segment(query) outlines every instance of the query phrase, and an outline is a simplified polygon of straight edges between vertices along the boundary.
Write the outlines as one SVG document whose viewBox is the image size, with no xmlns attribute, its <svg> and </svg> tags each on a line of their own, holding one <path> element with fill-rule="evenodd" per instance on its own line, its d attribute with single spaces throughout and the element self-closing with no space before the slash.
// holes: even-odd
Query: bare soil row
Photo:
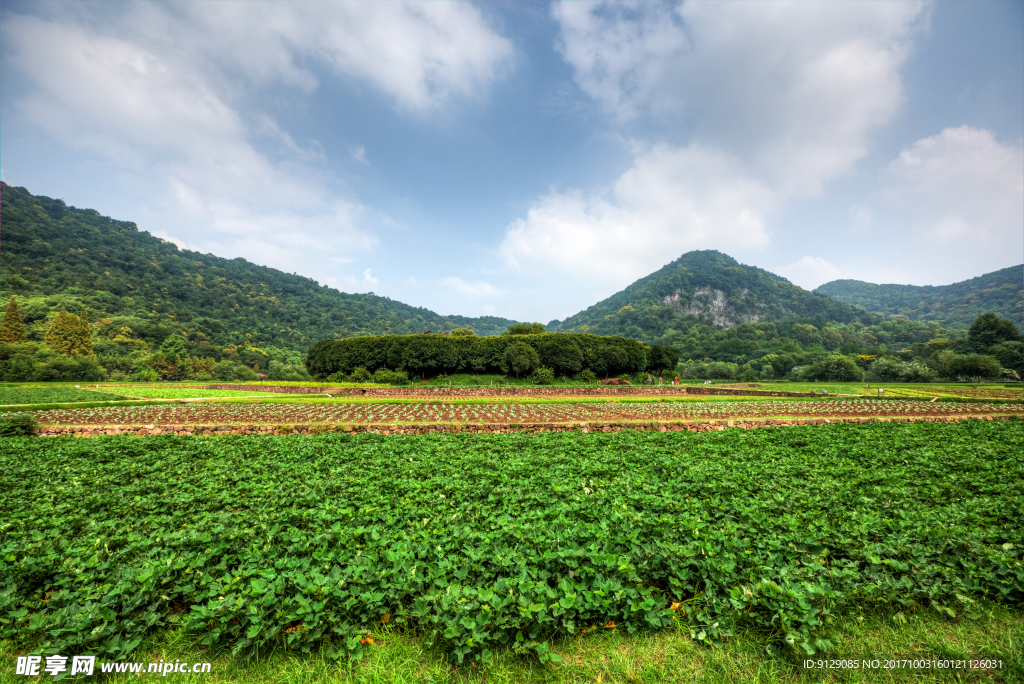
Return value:
<svg viewBox="0 0 1024 684">
<path fill-rule="evenodd" d="M 689 421 L 658 421 L 644 422 L 634 421 L 555 423 L 394 424 L 286 425 L 128 425 L 108 426 L 86 425 L 52 425 L 39 427 L 34 434 L 43 437 L 97 437 L 108 435 L 156 436 L 163 435 L 198 436 L 239 435 L 311 435 L 331 433 L 357 434 L 368 433 L 387 435 L 414 435 L 440 433 L 490 434 L 559 432 L 606 433 L 628 430 L 663 432 L 708 432 L 731 428 L 750 429 L 787 426 L 816 426 L 841 423 L 914 422 L 952 423 L 964 420 L 1004 421 L 1021 419 L 1019 416 L 999 415 L 981 416 L 934 416 L 768 419 Z"/>
<path fill-rule="evenodd" d="M 359 404 L 346 402 L 296 403 L 200 403 L 53 409 L 34 412 L 40 422 L 47 425 L 135 425 L 158 424 L 208 425 L 225 424 L 245 425 L 316 424 L 441 423 L 484 424 L 631 421 L 740 420 L 775 418 L 836 418 L 974 415 L 1024 415 L 1024 406 L 978 402 L 964 403 L 936 403 L 914 400 L 838 399 L 818 401 L 614 402 L 515 404 L 507 403 L 459 404 L 431 403 L 405 404 Z"/>
</svg>

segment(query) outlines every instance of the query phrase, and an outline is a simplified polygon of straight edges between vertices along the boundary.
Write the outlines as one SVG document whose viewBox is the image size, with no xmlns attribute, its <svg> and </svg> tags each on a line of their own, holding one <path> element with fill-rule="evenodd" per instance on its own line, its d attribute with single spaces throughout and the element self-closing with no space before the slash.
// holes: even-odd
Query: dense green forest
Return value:
<svg viewBox="0 0 1024 684">
<path fill-rule="evenodd" d="M 895 318 L 865 326 L 859 323 L 839 323 L 792 320 L 779 323 L 750 324 L 744 323 L 732 328 L 717 328 L 701 324 L 690 326 L 685 334 L 662 337 L 680 351 L 682 377 L 725 380 L 768 380 L 775 379 L 849 381 L 861 379 L 914 382 L 971 379 L 1018 379 L 1024 372 L 1024 346 L 1019 329 L 1011 322 L 990 313 L 979 317 L 968 330 L 947 329 L 921 322 Z"/>
<path fill-rule="evenodd" d="M 445 316 L 372 295 L 344 294 L 303 277 L 252 264 L 183 250 L 123 222 L 2 184 L 2 220 L 0 374 L 3 380 L 254 380 L 304 380 L 313 376 L 363 380 L 376 370 L 378 381 L 391 382 L 456 370 L 530 375 L 543 382 L 559 377 L 638 373 L 668 367 L 664 359 L 683 359 L 674 370 L 687 379 L 904 379 L 1015 378 L 1024 372 L 1024 344 L 1015 324 L 990 312 L 959 328 L 868 311 L 792 285 L 789 281 L 715 251 L 691 252 L 611 297 L 566 320 L 542 324 L 516 324 L 506 319 Z M 309 349 L 325 339 L 333 351 L 329 363 Z M 519 339 L 517 360 L 504 358 L 508 334 Z M 571 348 L 565 358 L 551 350 L 575 347 L 584 359 L 578 371 Z M 988 301 L 986 293 L 961 292 L 963 302 Z M 479 339 L 501 333 L 503 339 L 488 344 Z M 377 359 L 382 348 L 401 351 Z M 991 274 L 975 280 L 988 287 Z"/>
<path fill-rule="evenodd" d="M 902 315 L 912 320 L 933 322 L 946 328 L 966 328 L 980 315 L 987 312 L 996 313 L 1018 324 L 1024 319 L 1024 264 L 992 272 L 965 281 L 943 286 L 921 286 L 890 284 L 881 285 L 854 280 L 836 280 L 816 288 L 814 292 L 828 296 L 845 303 L 863 308 L 868 311 L 891 315 Z"/>
<path fill-rule="evenodd" d="M 2 184 L 2 214 L 3 234 L 0 282 L 4 307 L 12 294 L 18 296 L 30 340 L 41 340 L 46 328 L 62 307 L 75 312 L 85 305 L 116 334 L 122 326 L 130 327 L 134 337 L 156 347 L 172 332 L 184 334 L 190 342 L 223 346 L 247 343 L 304 352 L 318 339 L 371 334 L 399 334 L 469 328 L 481 335 L 498 334 L 514 321 L 493 317 L 474 318 L 446 316 L 370 294 L 344 294 L 307 278 L 248 262 L 189 251 L 139 230 L 134 223 L 104 217 L 94 210 L 66 207 L 63 201 L 30 194 L 26 189 Z"/>
<path fill-rule="evenodd" d="M 613 375 L 628 377 L 641 384 L 648 372 L 675 374 L 686 380 L 756 381 L 761 380 L 889 381 L 924 382 L 939 380 L 1017 380 L 1024 371 L 1024 347 L 1018 327 L 990 312 L 979 317 L 968 330 L 947 330 L 897 318 L 866 327 L 860 323 L 815 325 L 798 320 L 723 328 L 699 324 L 690 327 L 678 345 L 650 345 L 627 338 L 576 333 L 546 333 L 540 324 L 516 324 L 503 336 L 480 338 L 465 330 L 437 335 L 375 336 L 321 341 L 310 350 L 306 366 L 314 376 L 336 380 L 364 381 L 371 376 L 378 382 L 405 382 L 442 373 L 499 373 L 521 377 L 528 375 L 539 385 L 561 378 L 588 381 Z"/>
<path fill-rule="evenodd" d="M 808 292 L 785 279 L 758 268 L 742 265 L 728 255 L 709 250 L 690 252 L 608 298 L 563 321 L 551 321 L 546 330 L 623 336 L 678 349 L 683 360 L 679 369 L 685 379 L 749 380 L 766 379 L 900 379 L 909 381 L 1003 376 L 1013 378 L 1024 370 L 1019 330 L 1009 321 L 990 314 L 983 324 L 998 327 L 998 345 L 968 331 L 973 319 L 958 327 L 945 327 L 933 321 L 914 321 L 905 316 L 872 313 L 817 292 Z M 962 292 L 964 302 L 976 296 L 969 292 Z"/>
<path fill-rule="evenodd" d="M 743 323 L 771 323 L 796 319 L 869 324 L 882 318 L 822 295 L 812 293 L 795 286 L 785 279 L 758 268 L 742 265 L 729 256 L 713 250 L 689 252 L 657 271 L 635 282 L 623 290 L 563 321 L 553 321 L 546 326 L 549 331 L 574 332 L 626 336 L 652 343 L 662 338 L 671 338 L 695 325 L 730 327 Z"/>
<path fill-rule="evenodd" d="M 395 371 L 403 373 L 398 379 L 405 381 L 410 374 L 421 377 L 445 373 L 496 373 L 517 377 L 531 376 L 537 384 L 548 384 L 558 377 L 593 382 L 598 378 L 649 371 L 654 373 L 675 370 L 679 356 L 673 347 L 651 346 L 625 337 L 604 337 L 586 334 L 545 333 L 518 325 L 501 336 L 479 337 L 467 329 L 444 335 L 420 335 L 365 337 L 322 341 L 310 349 L 306 366 L 315 377 L 340 380 L 385 371 L 383 377 L 393 379 Z"/>
<path fill-rule="evenodd" d="M 2 184 L 2 256 L 0 260 L 0 305 L 6 310 L 12 297 L 16 298 L 28 345 L 20 355 L 47 354 L 40 343 L 62 310 L 73 316 L 84 315 L 92 329 L 92 351 L 107 371 L 153 378 L 153 364 L 147 360 L 170 340 L 173 358 L 205 359 L 221 366 L 223 376 L 229 367 L 247 375 L 240 367 L 268 372 L 271 360 L 294 369 L 288 376 L 300 379 L 304 354 L 315 341 L 331 337 L 414 333 L 468 328 L 483 336 L 503 332 L 513 321 L 495 317 L 473 318 L 443 315 L 370 294 L 345 294 L 304 277 L 238 260 L 184 250 L 137 228 L 134 223 L 106 218 L 94 210 L 69 207 L 61 200 L 30 194 L 26 189 Z M 63 368 L 42 374 L 44 378 L 93 377 L 100 371 L 84 369 L 85 359 L 36 361 Z M 180 363 L 171 376 L 210 374 L 186 370 Z M 204 360 L 199 368 L 213 367 Z"/>
</svg>

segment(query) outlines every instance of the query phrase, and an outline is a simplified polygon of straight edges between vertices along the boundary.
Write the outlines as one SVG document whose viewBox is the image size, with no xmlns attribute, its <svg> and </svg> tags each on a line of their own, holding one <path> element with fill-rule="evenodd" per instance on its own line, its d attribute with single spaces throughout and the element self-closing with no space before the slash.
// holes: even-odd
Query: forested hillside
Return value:
<svg viewBox="0 0 1024 684">
<path fill-rule="evenodd" d="M 817 292 L 807 292 L 785 279 L 758 268 L 746 266 L 717 251 L 693 251 L 603 301 L 563 321 L 551 321 L 546 330 L 625 336 L 677 349 L 683 362 L 679 370 L 685 378 L 736 379 L 859 379 L 865 377 L 917 381 L 937 378 L 998 377 L 1004 367 L 1011 379 L 1024 370 L 1019 329 L 990 314 L 980 326 L 999 330 L 992 338 L 966 330 L 975 319 L 954 327 L 865 311 Z"/>
<path fill-rule="evenodd" d="M 912 320 L 931 321 L 948 328 L 966 328 L 980 315 L 988 312 L 995 313 L 1019 325 L 1024 317 L 1024 264 L 999 270 L 961 282 L 943 286 L 921 286 L 890 284 L 876 284 L 855 280 L 836 280 L 818 287 L 814 292 L 826 295 L 845 303 L 861 307 L 869 311 L 892 315 L 903 315 Z"/>
<path fill-rule="evenodd" d="M 657 271 L 637 281 L 618 293 L 563 321 L 553 321 L 546 326 L 549 331 L 584 332 L 605 335 L 622 335 L 650 342 L 698 324 L 730 328 L 743 323 L 772 323 L 795 319 L 817 319 L 819 328 L 825 321 L 844 323 L 859 322 L 868 324 L 879 319 L 846 304 L 795 286 L 787 280 L 758 268 L 739 264 L 734 258 L 717 251 L 691 251 Z"/>
<path fill-rule="evenodd" d="M 715 251 L 692 252 L 569 319 L 543 325 L 518 324 L 508 334 L 540 337 L 533 354 L 519 346 L 519 362 L 476 353 L 457 363 L 448 358 L 457 338 L 506 332 L 512 320 L 447 316 L 372 295 L 344 294 L 303 277 L 250 263 L 186 251 L 123 222 L 2 184 L 0 374 L 4 380 L 194 379 L 301 380 L 317 375 L 351 374 L 359 382 L 370 371 L 409 378 L 468 368 L 476 372 L 521 368 L 513 374 L 553 378 L 554 374 L 642 372 L 648 364 L 615 361 L 618 346 L 591 354 L 579 335 L 580 370 L 550 349 L 555 332 L 631 338 L 660 349 L 655 357 L 684 360 L 677 370 L 685 378 L 734 379 L 855 379 L 869 377 L 921 380 L 938 378 L 1017 377 L 1024 369 L 1024 348 L 1018 327 L 992 313 L 954 327 L 874 313 L 792 285 L 789 281 Z M 434 332 L 386 362 L 369 358 L 332 369 L 305 368 L 306 352 L 318 341 L 361 336 L 366 344 L 336 345 L 331 349 L 397 349 L 389 335 Z M 984 309 L 1007 292 L 991 274 L 967 283 L 994 284 L 975 293 L 967 286 L 961 299 Z M 503 342 L 472 344 L 493 351 L 508 346 Z"/>
<path fill-rule="evenodd" d="M 1 305 L 5 307 L 11 295 L 17 296 L 29 340 L 41 341 L 50 322 L 63 307 L 75 314 L 87 306 L 93 323 L 102 322 L 96 335 L 112 338 L 128 327 L 132 337 L 156 347 L 172 332 L 183 333 L 189 344 L 216 347 L 246 344 L 304 352 L 319 339 L 372 334 L 395 334 L 468 328 L 481 335 L 498 334 L 514 321 L 494 317 L 474 318 L 446 316 L 370 294 L 344 294 L 307 278 L 256 265 L 240 258 L 232 260 L 185 250 L 138 229 L 134 223 L 104 217 L 94 210 L 68 207 L 60 200 L 31 195 L 26 189 L 2 184 Z"/>
</svg>

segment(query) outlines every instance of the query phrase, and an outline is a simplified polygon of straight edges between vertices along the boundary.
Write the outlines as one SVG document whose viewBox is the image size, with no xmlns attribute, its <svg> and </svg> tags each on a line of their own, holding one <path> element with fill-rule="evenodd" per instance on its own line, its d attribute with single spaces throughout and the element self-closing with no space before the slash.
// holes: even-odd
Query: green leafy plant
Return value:
<svg viewBox="0 0 1024 684">
<path fill-rule="evenodd" d="M 971 616 L 988 602 L 1018 606 L 1024 599 L 1024 539 L 1019 454 L 1024 452 L 1024 422 L 967 422 L 952 424 L 887 424 L 728 431 L 701 435 L 644 433 L 510 435 L 185 437 L 0 440 L 0 501 L 6 514 L 0 534 L 0 636 L 26 652 L 91 653 L 124 660 L 152 630 L 185 627 L 196 641 L 240 653 L 263 645 L 360 657 L 385 618 L 394 629 L 414 631 L 458 660 L 485 660 L 504 647 L 547 661 L 552 640 L 598 629 L 645 630 L 680 624 L 701 642 L 715 645 L 740 629 L 806 654 L 829 649 L 828 617 L 872 604 Z"/>
<path fill-rule="evenodd" d="M 403 385 L 411 384 L 408 375 L 405 371 L 393 371 L 386 369 L 379 369 L 372 374 L 372 382 L 380 384 Z"/>
<path fill-rule="evenodd" d="M 37 418 L 33 415 L 25 413 L 13 413 L 0 415 L 0 437 L 10 437 L 31 435 L 34 429 L 38 428 L 39 422 Z"/>
<path fill-rule="evenodd" d="M 535 370 L 530 377 L 531 383 L 537 385 L 544 385 L 553 384 L 555 381 L 555 376 L 554 371 L 548 368 L 540 367 Z"/>
</svg>

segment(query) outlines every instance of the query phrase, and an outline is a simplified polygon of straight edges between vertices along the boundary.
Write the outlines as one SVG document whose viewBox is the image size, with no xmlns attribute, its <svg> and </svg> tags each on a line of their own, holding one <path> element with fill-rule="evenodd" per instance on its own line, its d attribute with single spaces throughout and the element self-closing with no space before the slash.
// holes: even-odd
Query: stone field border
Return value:
<svg viewBox="0 0 1024 684">
<path fill-rule="evenodd" d="M 40 426 L 33 433 L 43 437 L 71 436 L 76 437 L 96 437 L 106 435 L 120 435 L 152 436 L 168 434 L 191 436 L 218 435 L 310 435 L 330 433 L 356 434 L 369 433 L 388 435 L 414 435 L 444 433 L 488 434 L 562 432 L 605 433 L 629 430 L 662 432 L 677 431 L 702 432 L 723 430 L 727 428 L 751 429 L 774 426 L 818 425 L 844 423 L 909 422 L 926 422 L 951 423 L 966 420 L 998 421 L 1019 420 L 1021 416 L 997 415 L 979 416 L 935 416 L 765 419 L 689 421 L 645 421 L 540 423 L 386 424 L 284 425 L 157 425 L 134 426 L 128 425 L 104 426 Z"/>
</svg>

